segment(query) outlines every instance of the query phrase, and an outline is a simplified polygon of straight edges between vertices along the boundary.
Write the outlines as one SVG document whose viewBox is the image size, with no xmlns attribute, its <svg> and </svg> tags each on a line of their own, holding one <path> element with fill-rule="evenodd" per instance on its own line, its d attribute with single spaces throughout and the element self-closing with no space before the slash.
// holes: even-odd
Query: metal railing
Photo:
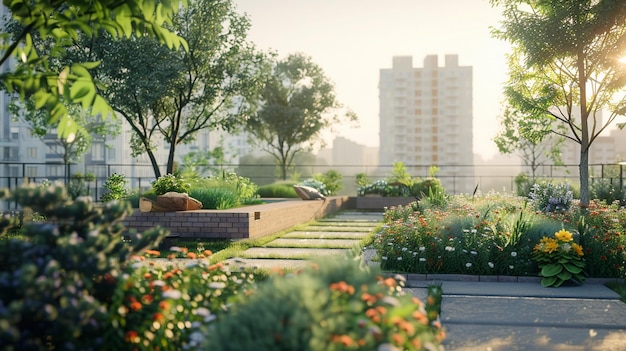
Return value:
<svg viewBox="0 0 626 351">
<path fill-rule="evenodd" d="M 87 195 L 98 201 L 105 190 L 103 186 L 107 179 L 115 173 L 124 175 L 128 182 L 128 188 L 140 192 L 149 189 L 154 179 L 152 166 L 147 164 L 103 164 L 81 165 L 53 163 L 0 162 L 0 188 L 14 189 L 28 183 L 40 183 L 45 180 L 62 182 L 67 185 L 79 174 L 95 174 L 95 179 L 83 183 Z M 472 193 L 475 189 L 482 193 L 493 191 L 514 193 L 516 189 L 516 177 L 522 173 L 530 174 L 530 168 L 517 165 L 439 165 L 435 178 L 439 179 L 449 194 Z M 335 170 L 343 176 L 343 189 L 340 194 L 345 195 L 356 194 L 356 176 L 360 173 L 365 174 L 372 181 L 389 177 L 394 169 L 394 165 L 323 165 L 313 164 L 296 166 L 300 181 L 319 173 L 324 173 L 329 170 Z M 202 166 L 198 168 L 200 176 L 219 174 L 224 171 L 234 171 L 259 185 L 269 184 L 277 180 L 275 173 L 276 166 L 272 164 L 242 165 L 234 164 L 219 164 L 221 165 Z M 569 182 L 574 186 L 578 186 L 578 165 L 545 165 L 534 170 L 536 178 L 546 178 Z M 593 164 L 589 166 L 590 184 L 597 179 L 609 179 L 613 184 L 617 183 L 623 188 L 623 164 Z M 430 176 L 431 166 L 405 164 L 407 172 L 413 177 L 424 178 Z M 46 170 L 54 166 L 55 175 L 47 174 Z M 13 207 L 6 204 L 0 204 L 0 209 Z"/>
</svg>

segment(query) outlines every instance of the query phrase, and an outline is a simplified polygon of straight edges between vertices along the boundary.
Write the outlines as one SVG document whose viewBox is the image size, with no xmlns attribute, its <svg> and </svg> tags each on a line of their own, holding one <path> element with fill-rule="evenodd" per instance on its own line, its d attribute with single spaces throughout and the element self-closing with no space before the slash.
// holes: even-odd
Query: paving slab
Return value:
<svg viewBox="0 0 626 351">
<path fill-rule="evenodd" d="M 536 297 L 571 298 L 602 299 L 608 299 L 619 300 L 619 294 L 601 284 L 587 284 L 572 286 L 563 286 L 556 288 L 544 288 L 538 283 L 492 282 L 443 281 L 418 281 L 408 280 L 405 284 L 409 287 L 426 287 L 430 284 L 436 283 L 442 285 L 443 293 L 447 295 L 481 296 Z"/>
<path fill-rule="evenodd" d="M 443 295 L 441 321 L 448 334 L 444 343 L 446 350 L 580 350 L 626 350 L 626 304 L 620 301 L 616 293 L 601 284 L 586 284 L 579 286 L 567 286 L 556 288 L 544 288 L 537 282 L 531 283 L 446 281 L 440 282 L 432 281 L 408 282 L 405 291 L 423 299 L 426 294 L 426 285 L 433 283 L 442 283 Z"/>
<path fill-rule="evenodd" d="M 599 330 L 584 328 L 569 328 L 518 326 L 502 325 L 444 325 L 446 332 L 446 338 L 443 343 L 446 351 L 621 351 L 626 350 L 626 330 Z"/>
<path fill-rule="evenodd" d="M 360 232 L 364 232 L 369 233 L 374 229 L 366 226 L 337 226 L 329 225 L 323 224 L 325 225 L 310 225 L 300 230 L 309 231 L 343 231 Z"/>
<path fill-rule="evenodd" d="M 382 221 L 383 217 L 383 212 L 353 212 L 347 211 L 343 212 L 337 214 L 333 216 L 330 216 L 320 220 L 321 221 L 355 221 L 355 222 L 362 221 L 369 221 L 378 222 Z"/>
<path fill-rule="evenodd" d="M 299 248 L 351 248 L 359 244 L 360 239 L 328 239 L 306 238 L 278 238 L 264 245 L 267 247 Z"/>
<path fill-rule="evenodd" d="M 249 269 L 274 269 L 278 268 L 287 269 L 296 269 L 303 268 L 312 263 L 308 260 L 292 259 L 269 259 L 247 258 L 232 258 L 224 261 L 225 265 L 229 266 L 231 270 L 240 270 L 238 271 Z"/>
<path fill-rule="evenodd" d="M 366 237 L 370 234 L 366 232 L 353 232 L 325 231 L 293 231 L 281 237 L 284 238 L 303 238 L 334 239 L 361 239 Z"/>
<path fill-rule="evenodd" d="M 330 249 L 308 248 L 267 248 L 253 247 L 255 248 L 250 248 L 244 251 L 241 256 L 244 258 L 313 258 L 321 256 L 338 255 L 344 255 L 350 251 L 347 249 Z"/>
</svg>

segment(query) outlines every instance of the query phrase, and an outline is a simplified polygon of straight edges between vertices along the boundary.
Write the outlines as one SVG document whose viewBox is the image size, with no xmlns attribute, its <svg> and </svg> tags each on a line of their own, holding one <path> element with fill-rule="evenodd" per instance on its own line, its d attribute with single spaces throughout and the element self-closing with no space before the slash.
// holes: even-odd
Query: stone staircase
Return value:
<svg viewBox="0 0 626 351">
<path fill-rule="evenodd" d="M 303 228 L 289 232 L 281 237 L 267 243 L 261 247 L 255 247 L 247 249 L 238 257 L 228 259 L 224 263 L 234 270 L 257 269 L 298 269 L 308 264 L 311 260 L 326 256 L 345 255 L 363 239 L 371 235 L 382 220 L 382 212 L 344 211 L 317 221 Z"/>
</svg>

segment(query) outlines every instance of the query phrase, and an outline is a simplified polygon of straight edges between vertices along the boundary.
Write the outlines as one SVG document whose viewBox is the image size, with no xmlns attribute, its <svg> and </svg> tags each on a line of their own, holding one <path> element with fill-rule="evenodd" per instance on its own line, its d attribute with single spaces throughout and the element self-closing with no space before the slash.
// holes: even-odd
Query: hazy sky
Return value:
<svg viewBox="0 0 626 351">
<path fill-rule="evenodd" d="M 502 85 L 506 78 L 505 56 L 508 44 L 490 36 L 490 26 L 498 26 L 500 10 L 491 6 L 488 0 L 246 0 L 234 0 L 239 12 L 246 12 L 253 23 L 248 38 L 261 49 L 276 51 L 281 58 L 296 52 L 302 52 L 310 56 L 334 83 L 338 100 L 355 111 L 359 117 L 360 128 L 339 127 L 337 134 L 365 145 L 378 146 L 379 115 L 378 85 L 380 68 L 391 68 L 392 56 L 411 55 L 415 67 L 423 67 L 424 56 L 432 54 L 438 55 L 442 66 L 444 54 L 459 54 L 459 65 L 473 66 L 474 152 L 488 157 L 496 153 L 497 149 L 492 140 L 498 128 L 497 117 L 501 111 Z"/>
</svg>

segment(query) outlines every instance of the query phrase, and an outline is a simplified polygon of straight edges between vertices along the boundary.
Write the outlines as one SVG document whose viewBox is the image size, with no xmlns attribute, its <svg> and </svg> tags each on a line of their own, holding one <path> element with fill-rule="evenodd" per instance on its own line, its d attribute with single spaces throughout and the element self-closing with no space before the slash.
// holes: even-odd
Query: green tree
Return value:
<svg viewBox="0 0 626 351">
<path fill-rule="evenodd" d="M 312 150 L 315 143 L 320 142 L 321 131 L 345 120 L 356 121 L 358 117 L 351 111 L 345 111 L 335 97 L 333 84 L 325 75 L 322 69 L 308 57 L 299 53 L 290 55 L 286 58 L 275 63 L 271 77 L 266 80 L 262 95 L 262 102 L 258 111 L 250 117 L 245 129 L 250 133 L 252 142 L 274 157 L 281 170 L 281 179 L 286 180 L 288 176 L 288 171 L 293 165 L 295 156 L 299 153 Z"/>
<path fill-rule="evenodd" d="M 109 116 L 113 111 L 104 99 L 98 94 L 90 71 L 98 66 L 99 62 L 90 60 L 79 61 L 63 66 L 50 65 L 51 60 L 63 55 L 80 37 L 95 38 L 102 31 L 106 31 L 114 38 L 128 37 L 134 34 L 150 36 L 172 48 L 176 48 L 186 45 L 182 39 L 166 27 L 171 17 L 186 1 L 136 0 L 121 1 L 113 0 L 77 0 L 73 1 L 45 0 L 6 0 L 2 2 L 10 12 L 10 19 L 20 27 L 19 31 L 13 34 L 6 32 L 0 33 L 0 65 L 4 67 L 0 77 L 0 85 L 10 93 L 17 93 L 22 100 L 32 98 L 37 109 L 43 109 L 49 116 L 48 123 L 57 127 L 60 137 L 67 138 L 70 134 L 84 131 L 74 119 L 67 106 L 79 104 L 86 110 L 90 110 L 92 115 Z M 43 49 L 34 44 L 33 36 L 49 39 L 53 44 Z"/>
<path fill-rule="evenodd" d="M 549 163 L 552 164 L 562 164 L 560 149 L 564 140 L 562 136 L 557 136 L 552 133 L 553 124 L 551 120 L 544 118 L 523 118 L 521 113 L 510 106 L 506 106 L 504 111 L 499 121 L 502 128 L 495 137 L 494 141 L 501 153 L 506 154 L 516 153 L 522 160 L 526 166 L 530 168 L 531 174 L 531 185 L 536 178 L 536 172 L 539 167 Z M 562 125 L 558 125 L 554 128 L 558 128 L 561 134 L 566 133 Z"/>
<path fill-rule="evenodd" d="M 502 28 L 493 31 L 495 36 L 512 43 L 512 51 L 509 56 L 510 76 L 505 88 L 505 94 L 510 104 L 521 112 L 523 118 L 545 118 L 565 125 L 569 133 L 562 133 L 553 128 L 553 132 L 580 145 L 580 156 L 579 169 L 581 206 L 589 205 L 589 149 L 598 136 L 620 115 L 626 111 L 626 99 L 623 92 L 626 81 L 626 68 L 618 61 L 626 52 L 626 2 L 619 0 L 573 0 L 569 1 L 551 0 L 542 1 L 526 0 L 491 0 L 491 4 L 503 8 Z M 608 110 L 609 116 L 603 122 L 600 117 L 601 110 Z"/>
<path fill-rule="evenodd" d="M 168 150 L 166 174 L 173 174 L 177 146 L 192 142 L 200 130 L 220 128 L 231 132 L 244 122 L 244 118 L 254 107 L 264 72 L 270 70 L 266 54 L 257 51 L 245 38 L 250 25 L 248 18 L 237 13 L 231 0 L 193 0 L 172 19 L 172 28 L 188 43 L 187 50 L 166 51 L 153 40 L 143 37 L 133 37 L 116 45 L 98 45 L 98 54 L 103 63 L 99 73 L 107 88 L 103 93 L 109 100 L 112 106 L 130 125 L 134 133 L 132 144 L 133 155 L 147 154 L 152 163 L 156 179 L 162 175 L 154 150 L 158 147 L 157 140 L 163 140 Z"/>
</svg>

